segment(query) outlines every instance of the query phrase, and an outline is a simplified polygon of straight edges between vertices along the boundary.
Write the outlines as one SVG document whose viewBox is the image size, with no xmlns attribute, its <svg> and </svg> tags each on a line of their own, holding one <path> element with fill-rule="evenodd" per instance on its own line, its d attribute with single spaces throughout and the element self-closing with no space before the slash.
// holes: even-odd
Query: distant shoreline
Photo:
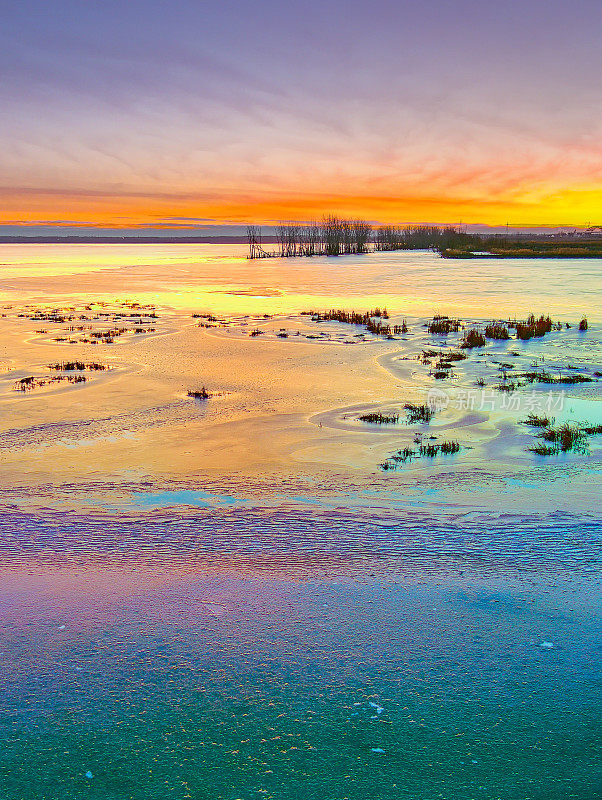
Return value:
<svg viewBox="0 0 602 800">
<path fill-rule="evenodd" d="M 247 245 L 248 241 L 247 236 L 196 236 L 190 237 L 177 236 L 170 237 L 150 236 L 133 237 L 129 236 L 31 236 L 0 236 L 0 244 L 131 244 L 236 244 Z M 275 237 L 265 236 L 263 242 L 274 245 L 277 241 Z"/>
</svg>

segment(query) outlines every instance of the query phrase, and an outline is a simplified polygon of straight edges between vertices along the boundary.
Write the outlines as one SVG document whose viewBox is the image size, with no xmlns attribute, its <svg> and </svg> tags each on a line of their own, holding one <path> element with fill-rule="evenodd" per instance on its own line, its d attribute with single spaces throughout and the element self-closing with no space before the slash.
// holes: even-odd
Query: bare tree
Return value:
<svg viewBox="0 0 602 800">
<path fill-rule="evenodd" d="M 324 251 L 327 256 L 336 256 L 340 255 L 342 246 L 343 234 L 341 220 L 333 215 L 328 215 L 323 218 L 322 225 L 322 229 L 324 245 Z"/>
</svg>

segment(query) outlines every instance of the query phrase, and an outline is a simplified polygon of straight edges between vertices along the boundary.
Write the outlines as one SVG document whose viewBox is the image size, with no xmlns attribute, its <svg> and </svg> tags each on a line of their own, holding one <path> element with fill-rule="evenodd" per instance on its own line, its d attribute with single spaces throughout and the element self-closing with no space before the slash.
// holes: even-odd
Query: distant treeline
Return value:
<svg viewBox="0 0 602 800">
<path fill-rule="evenodd" d="M 438 249 L 464 246 L 470 243 L 473 236 L 453 226 L 442 227 L 434 226 L 405 226 L 401 227 L 388 225 L 374 228 L 372 237 L 375 251 L 384 251 L 424 249 Z"/>
<path fill-rule="evenodd" d="M 382 251 L 429 249 L 436 251 L 446 258 L 501 257 L 505 258 L 522 257 L 602 257 L 602 235 L 576 234 L 534 234 L 514 233 L 481 235 L 467 232 L 455 226 L 435 226 L 421 225 L 395 226 L 391 225 L 373 226 L 365 220 L 340 218 L 333 215 L 326 215 L 321 222 L 303 223 L 281 223 L 276 226 L 276 250 L 266 250 L 264 244 L 273 242 L 273 236 L 262 241 L 261 227 L 247 226 L 247 237 L 250 258 L 321 256 L 334 256 Z"/>
<path fill-rule="evenodd" d="M 261 228 L 254 226 L 247 226 L 247 236 L 249 247 L 249 258 L 312 256 L 316 255 L 337 256 L 347 254 L 360 254 L 375 251 L 390 251 L 406 249 L 430 249 L 459 248 L 469 244 L 472 236 L 453 227 L 421 226 L 409 226 L 399 227 L 390 225 L 374 227 L 366 220 L 341 218 L 329 214 L 320 221 L 306 224 L 296 223 L 282 223 L 276 226 L 276 250 L 268 251 L 263 247 Z"/>
</svg>

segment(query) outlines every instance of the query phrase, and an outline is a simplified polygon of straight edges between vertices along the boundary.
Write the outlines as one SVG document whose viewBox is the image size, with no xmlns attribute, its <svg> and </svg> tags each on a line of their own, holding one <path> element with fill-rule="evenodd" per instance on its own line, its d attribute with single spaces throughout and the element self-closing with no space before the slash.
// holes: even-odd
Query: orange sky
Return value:
<svg viewBox="0 0 602 800">
<path fill-rule="evenodd" d="M 34 191 L 23 194 L 4 193 L 1 216 L 3 223 L 28 225 L 55 224 L 60 226 L 137 227 L 168 226 L 181 227 L 213 224 L 243 224 L 250 221 L 266 224 L 283 219 L 305 220 L 320 217 L 325 211 L 357 216 L 384 223 L 457 222 L 518 226 L 557 225 L 580 226 L 597 223 L 602 217 L 602 195 L 597 189 L 586 186 L 547 192 L 514 191 L 503 196 L 496 194 L 478 196 L 429 196 L 421 193 L 392 195 L 348 194 L 341 195 L 319 194 L 307 195 L 300 191 L 246 194 L 242 197 L 221 196 L 213 198 L 200 197 L 187 193 L 170 195 L 101 194 L 97 196 L 39 192 Z"/>
<path fill-rule="evenodd" d="M 4 114 L 0 140 L 0 225 L 135 227 L 257 223 L 314 218 L 330 211 L 386 223 L 477 223 L 518 226 L 602 224 L 602 83 L 594 77 L 602 73 L 602 3 L 585 0 L 568 8 L 562 0 L 510 0 L 502 5 L 473 0 L 372 1 L 310 0 L 289 6 L 240 0 L 174 0 L 169 6 L 156 0 L 131 0 L 126 4 L 27 1 L 9 6 L 0 30 L 0 100 Z"/>
</svg>

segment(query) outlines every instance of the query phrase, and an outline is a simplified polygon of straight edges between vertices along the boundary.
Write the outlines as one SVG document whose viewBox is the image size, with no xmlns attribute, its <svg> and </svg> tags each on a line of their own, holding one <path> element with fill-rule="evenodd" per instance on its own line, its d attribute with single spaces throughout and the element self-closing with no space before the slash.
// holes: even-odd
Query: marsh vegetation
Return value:
<svg viewBox="0 0 602 800">
<path fill-rule="evenodd" d="M 444 315 L 435 315 L 432 320 L 432 321 L 427 324 L 428 333 L 433 334 L 447 335 L 453 332 L 458 332 L 461 327 L 461 321 L 458 319 L 452 319 Z"/>
<path fill-rule="evenodd" d="M 515 323 L 516 333 L 517 338 L 524 341 L 528 340 L 534 337 L 542 337 L 551 331 L 553 324 L 549 315 L 544 317 L 543 315 L 536 319 L 534 315 L 530 314 L 526 321 Z"/>
<path fill-rule="evenodd" d="M 573 239 L 566 235 L 530 235 L 524 234 L 483 236 L 474 234 L 466 234 L 466 240 L 450 245 L 444 244 L 437 249 L 444 258 L 468 259 L 477 258 L 602 258 L 602 242 L 598 237 L 588 241 L 583 238 Z"/>
<path fill-rule="evenodd" d="M 396 413 L 386 414 L 378 412 L 371 412 L 359 416 L 360 421 L 373 424 L 396 424 L 399 420 L 399 414 Z"/>
<path fill-rule="evenodd" d="M 532 427 L 547 428 L 553 425 L 556 419 L 545 416 L 541 416 L 534 414 L 529 414 L 521 423 Z"/>
<path fill-rule="evenodd" d="M 104 371 L 108 369 L 108 366 L 102 364 L 97 362 L 66 361 L 47 365 L 49 369 L 60 371 Z"/>
<path fill-rule="evenodd" d="M 29 319 L 36 322 L 43 321 L 48 324 L 65 326 L 59 331 L 38 327 L 34 332 L 39 335 L 52 334 L 54 342 L 72 344 L 111 345 L 117 339 L 125 334 L 139 335 L 151 333 L 157 330 L 152 323 L 159 318 L 154 306 L 145 306 L 131 302 L 116 302 L 112 304 L 99 301 L 78 306 L 50 309 L 35 307 L 27 307 L 16 317 Z"/>
<path fill-rule="evenodd" d="M 490 338 L 496 340 L 508 340 L 510 337 L 507 326 L 502 323 L 493 322 L 485 326 L 485 337 Z"/>
<path fill-rule="evenodd" d="M 486 340 L 483 334 L 475 328 L 471 328 L 464 336 L 464 337 L 460 343 L 460 347 L 466 349 L 471 349 L 477 347 L 481 347 L 486 345 Z"/>
<path fill-rule="evenodd" d="M 594 425 L 587 423 L 564 423 L 555 428 L 555 418 L 531 414 L 521 423 L 539 429 L 538 436 L 542 441 L 526 449 L 539 455 L 548 456 L 571 452 L 575 452 L 583 454 L 589 452 L 588 437 L 602 434 L 602 425 Z"/>
<path fill-rule="evenodd" d="M 420 443 L 417 448 L 412 448 L 406 447 L 399 450 L 390 456 L 378 466 L 384 471 L 395 470 L 402 465 L 419 458 L 434 458 L 438 455 L 451 455 L 459 452 L 462 446 L 455 440 L 445 441 L 438 444 L 430 442 L 426 443 Z"/>
<path fill-rule="evenodd" d="M 431 406 L 424 404 L 417 404 L 407 403 L 403 406 L 406 411 L 407 420 L 409 424 L 418 423 L 428 424 L 436 412 L 434 410 Z"/>
<path fill-rule="evenodd" d="M 189 397 L 196 399 L 204 400 L 209 399 L 212 395 L 204 385 L 200 390 L 188 390 L 187 395 Z"/>
<path fill-rule="evenodd" d="M 408 327 L 404 319 L 402 325 L 390 325 L 381 321 L 390 319 L 386 307 L 382 309 L 377 308 L 364 312 L 348 311 L 341 309 L 331 309 L 325 312 L 321 312 L 313 310 L 300 312 L 305 316 L 310 316 L 313 322 L 335 321 L 346 324 L 360 326 L 373 335 L 387 337 L 408 332 Z"/>
<path fill-rule="evenodd" d="M 48 385 L 56 384 L 62 382 L 66 382 L 70 384 L 86 383 L 87 379 L 84 375 L 77 375 L 61 375 L 37 377 L 38 376 L 28 376 L 17 380 L 14 385 L 14 390 L 24 393 L 30 392 Z"/>
</svg>

